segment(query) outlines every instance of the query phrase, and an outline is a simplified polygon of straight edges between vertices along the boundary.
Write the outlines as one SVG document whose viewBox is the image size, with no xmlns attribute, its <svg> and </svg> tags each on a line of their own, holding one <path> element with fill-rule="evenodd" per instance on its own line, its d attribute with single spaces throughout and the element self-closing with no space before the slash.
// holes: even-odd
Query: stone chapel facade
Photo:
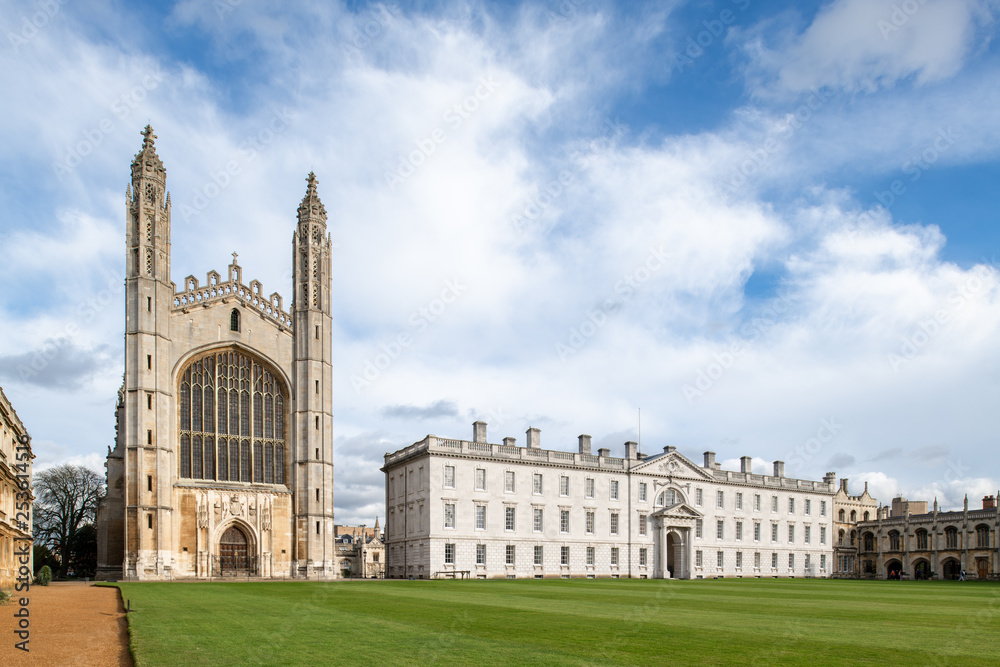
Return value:
<svg viewBox="0 0 1000 667">
<path fill-rule="evenodd" d="M 107 456 L 107 493 L 98 510 L 98 578 L 158 579 L 236 575 L 272 578 L 336 578 L 333 510 L 331 312 L 330 278 L 331 244 L 313 173 L 298 209 L 292 244 L 294 298 L 288 311 L 278 293 L 266 295 L 260 281 L 245 281 L 235 252 L 226 276 L 210 270 L 205 284 L 188 275 L 179 291 L 170 276 L 171 203 L 166 188 L 166 171 L 155 150 L 153 129 L 145 127 L 142 146 L 131 165 L 131 183 L 126 192 L 125 376 L 118 398 L 115 448 Z"/>
</svg>

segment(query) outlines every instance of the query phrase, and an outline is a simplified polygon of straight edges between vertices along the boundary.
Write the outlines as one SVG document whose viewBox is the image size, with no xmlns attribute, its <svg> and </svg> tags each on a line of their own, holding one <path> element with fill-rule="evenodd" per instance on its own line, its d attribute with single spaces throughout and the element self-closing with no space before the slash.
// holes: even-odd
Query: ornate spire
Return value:
<svg viewBox="0 0 1000 667">
<path fill-rule="evenodd" d="M 162 162 L 155 151 L 155 141 L 156 137 L 151 126 L 147 124 L 144 130 L 140 133 L 143 138 L 142 146 L 131 164 L 133 185 L 140 176 L 159 180 L 161 184 L 165 182 L 165 170 Z"/>
<path fill-rule="evenodd" d="M 298 215 L 300 223 L 311 220 L 316 221 L 320 221 L 325 224 L 326 220 L 326 212 L 317 192 L 317 180 L 314 172 L 309 172 L 307 179 L 307 190 L 305 195 L 302 200 L 298 209 Z"/>
</svg>

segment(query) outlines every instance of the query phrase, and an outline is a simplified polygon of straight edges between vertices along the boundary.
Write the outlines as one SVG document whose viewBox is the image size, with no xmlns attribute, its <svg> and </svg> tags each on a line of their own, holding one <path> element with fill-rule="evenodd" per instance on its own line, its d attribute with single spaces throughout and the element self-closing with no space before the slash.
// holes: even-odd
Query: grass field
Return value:
<svg viewBox="0 0 1000 667">
<path fill-rule="evenodd" d="M 138 665 L 278 665 L 376 664 L 435 665 L 649 665 L 670 664 L 847 665 L 1000 665 L 1000 586 L 991 583 L 742 579 L 680 581 L 584 580 L 299 582 L 249 583 L 117 583 L 133 610 L 129 617 L 132 648 Z"/>
</svg>

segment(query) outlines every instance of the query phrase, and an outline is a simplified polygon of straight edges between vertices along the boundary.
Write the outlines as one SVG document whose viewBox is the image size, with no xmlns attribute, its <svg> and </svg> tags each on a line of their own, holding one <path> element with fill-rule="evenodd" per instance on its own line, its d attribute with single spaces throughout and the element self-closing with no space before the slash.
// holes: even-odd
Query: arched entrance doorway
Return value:
<svg viewBox="0 0 1000 667">
<path fill-rule="evenodd" d="M 892 559 L 887 562 L 885 567 L 886 569 L 886 575 L 887 579 L 901 579 L 902 562 L 897 559 Z"/>
<path fill-rule="evenodd" d="M 251 562 L 249 546 L 249 541 L 245 533 L 235 524 L 226 529 L 220 539 L 219 548 L 219 562 L 222 575 L 230 574 L 245 573 L 249 572 Z"/>
<path fill-rule="evenodd" d="M 948 559 L 942 563 L 942 573 L 944 579 L 949 580 L 958 579 L 961 572 L 961 567 L 960 562 L 956 559 Z"/>
<path fill-rule="evenodd" d="M 677 560 L 675 555 L 675 551 L 679 545 L 676 533 L 671 531 L 667 533 L 666 550 L 666 567 L 670 578 L 675 578 L 675 565 Z"/>
<path fill-rule="evenodd" d="M 929 562 L 926 560 L 918 560 L 914 566 L 914 578 L 917 580 L 925 580 L 931 578 L 931 571 Z"/>
</svg>

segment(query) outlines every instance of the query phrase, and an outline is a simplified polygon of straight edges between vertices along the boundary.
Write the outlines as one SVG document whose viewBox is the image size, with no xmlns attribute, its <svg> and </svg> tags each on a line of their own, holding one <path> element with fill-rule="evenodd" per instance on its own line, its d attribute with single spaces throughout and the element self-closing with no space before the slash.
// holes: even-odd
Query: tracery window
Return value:
<svg viewBox="0 0 1000 667">
<path fill-rule="evenodd" d="M 928 534 L 926 530 L 922 529 L 918 529 L 915 534 L 916 538 L 917 548 L 919 550 L 928 550 Z"/>
<path fill-rule="evenodd" d="M 889 532 L 888 536 L 889 540 L 889 549 L 893 551 L 900 551 L 900 533 L 894 530 Z"/>
<path fill-rule="evenodd" d="M 954 526 L 950 526 L 945 529 L 946 548 L 953 549 L 958 548 L 958 535 L 957 530 Z"/>
<path fill-rule="evenodd" d="M 977 541 L 977 548 L 989 548 L 989 538 L 990 530 L 988 526 L 984 525 L 980 525 L 976 527 Z"/>
<path fill-rule="evenodd" d="M 179 397 L 179 473 L 182 478 L 274 484 L 285 484 L 285 387 L 283 382 L 268 366 L 245 354 L 231 349 L 212 353 L 191 361 L 181 374 Z"/>
</svg>

